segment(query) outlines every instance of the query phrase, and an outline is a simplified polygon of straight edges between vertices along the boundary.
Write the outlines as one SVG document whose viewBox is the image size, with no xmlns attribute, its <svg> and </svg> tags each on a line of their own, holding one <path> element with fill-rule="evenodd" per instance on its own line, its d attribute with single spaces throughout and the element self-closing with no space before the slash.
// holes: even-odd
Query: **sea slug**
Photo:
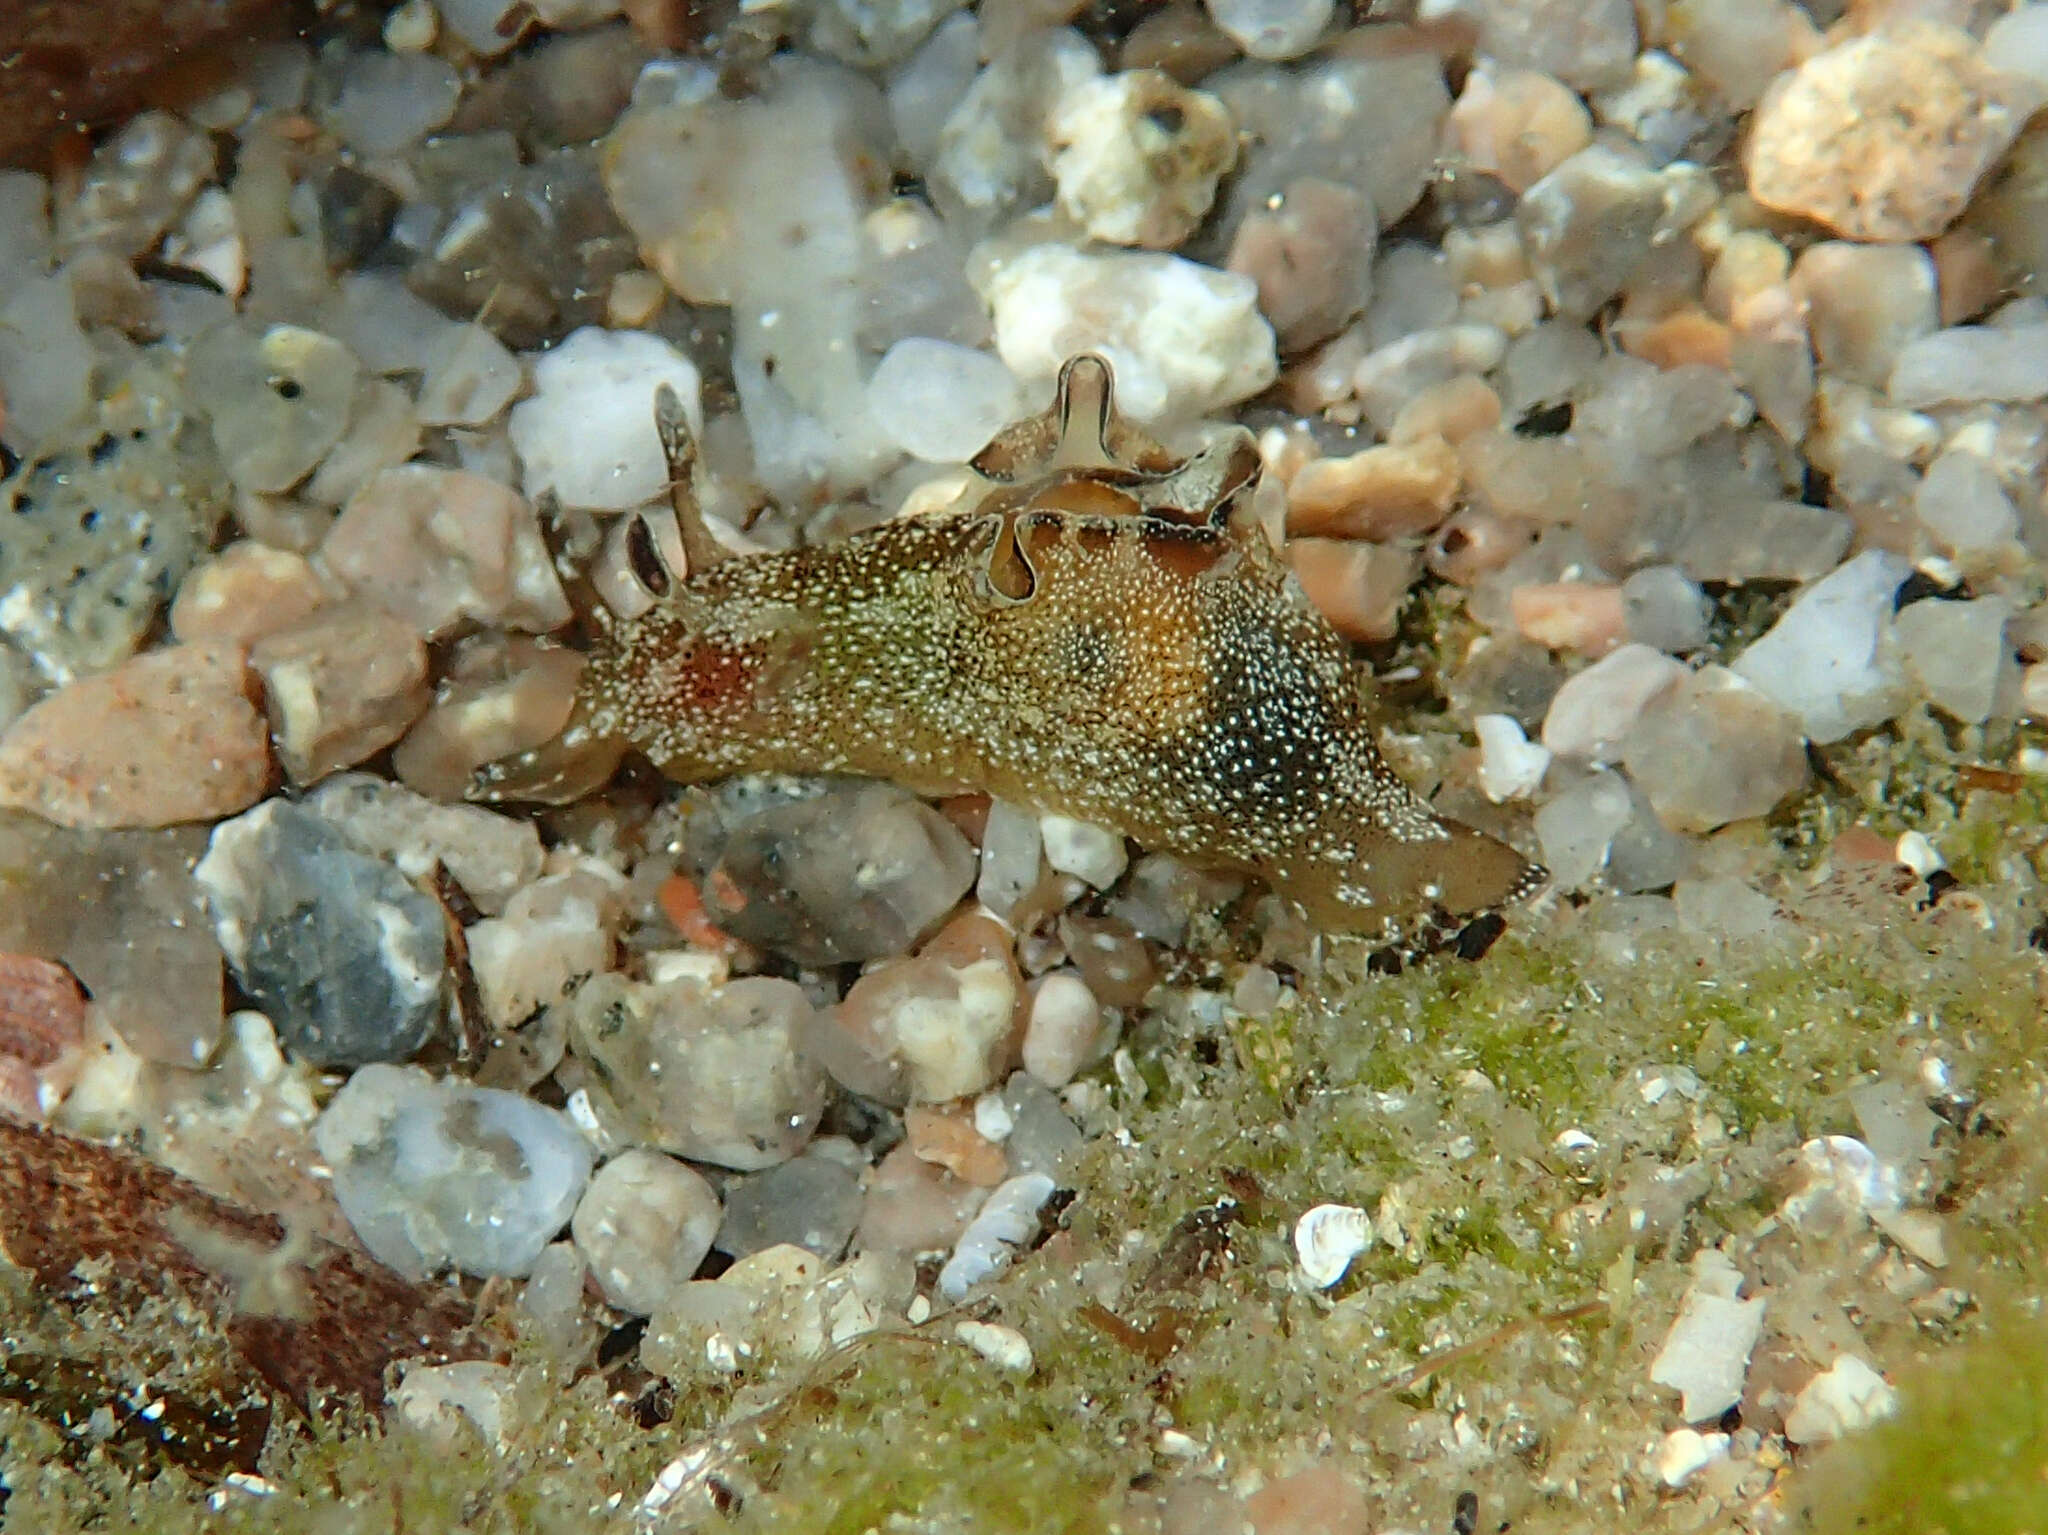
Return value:
<svg viewBox="0 0 2048 1535">
<path fill-rule="evenodd" d="M 1481 947 L 1500 927 L 1491 914 L 1537 889 L 1545 872 L 1498 839 L 1436 814 L 1390 767 L 1374 744 L 1365 671 L 1303 593 L 1260 529 L 1231 512 L 1247 501 L 1262 468 L 1249 434 L 1237 428 L 1181 462 L 1115 413 L 1109 364 L 1089 354 L 1067 362 L 1052 409 L 1004 430 L 973 462 L 978 484 L 945 513 L 897 518 L 835 544 L 733 557 L 709 535 L 691 489 L 695 450 L 672 395 L 657 401 L 657 422 L 670 457 L 680 541 L 669 560 L 641 533 L 639 565 L 651 604 L 627 619 L 584 599 L 595 640 L 570 723 L 552 743 L 483 768 L 471 792 L 486 799 L 568 799 L 603 782 L 627 750 L 639 749 L 671 778 L 689 783 L 752 771 L 869 774 L 933 795 L 978 790 L 1036 809 L 1097 822 L 1199 865 L 1248 872 L 1300 904 L 1317 925 L 1410 947 Z"/>
</svg>

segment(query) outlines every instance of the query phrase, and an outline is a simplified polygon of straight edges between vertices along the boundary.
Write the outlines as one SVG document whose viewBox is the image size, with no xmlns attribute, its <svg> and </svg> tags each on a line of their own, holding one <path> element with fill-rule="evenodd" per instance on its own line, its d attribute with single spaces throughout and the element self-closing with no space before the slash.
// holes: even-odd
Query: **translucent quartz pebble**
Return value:
<svg viewBox="0 0 2048 1535">
<path fill-rule="evenodd" d="M 447 1266 L 478 1276 L 525 1276 L 570 1218 L 592 1172 L 591 1148 L 564 1115 L 518 1094 L 436 1079 L 415 1068 L 371 1064 L 357 1071 L 331 1101 L 314 1128 L 314 1141 L 332 1170 L 334 1192 L 352 1228 L 375 1258 L 418 1281 Z"/>
</svg>

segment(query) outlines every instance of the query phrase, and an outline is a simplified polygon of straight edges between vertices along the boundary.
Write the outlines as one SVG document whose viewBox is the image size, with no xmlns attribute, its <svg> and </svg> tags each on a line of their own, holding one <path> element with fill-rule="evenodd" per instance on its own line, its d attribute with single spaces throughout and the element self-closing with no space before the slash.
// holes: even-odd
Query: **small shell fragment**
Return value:
<svg viewBox="0 0 2048 1535">
<path fill-rule="evenodd" d="M 962 1343 L 1001 1368 L 1019 1374 L 1028 1374 L 1033 1368 L 1034 1360 L 1030 1345 L 1020 1331 L 1002 1324 L 964 1320 L 955 1325 L 954 1334 Z"/>
<path fill-rule="evenodd" d="M 1374 1237 L 1370 1215 L 1359 1207 L 1337 1204 L 1321 1204 L 1307 1211 L 1296 1223 L 1292 1237 L 1301 1273 L 1318 1289 L 1329 1289 L 1341 1280 L 1354 1259 L 1371 1247 Z"/>
</svg>

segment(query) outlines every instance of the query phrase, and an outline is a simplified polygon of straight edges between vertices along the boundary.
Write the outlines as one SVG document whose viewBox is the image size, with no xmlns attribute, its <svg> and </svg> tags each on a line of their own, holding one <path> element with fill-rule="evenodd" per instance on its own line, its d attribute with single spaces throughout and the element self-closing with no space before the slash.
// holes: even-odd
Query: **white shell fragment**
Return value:
<svg viewBox="0 0 2048 1535">
<path fill-rule="evenodd" d="M 1000 1368 L 1019 1374 L 1028 1374 L 1033 1368 L 1034 1360 L 1030 1345 L 1020 1331 L 1005 1325 L 964 1319 L 955 1325 L 954 1334 L 965 1345 Z"/>
<path fill-rule="evenodd" d="M 1037 1213 L 1056 1189 L 1052 1177 L 1032 1172 L 1008 1180 L 996 1188 L 958 1240 L 937 1281 L 938 1293 L 949 1302 L 959 1302 L 973 1287 L 1005 1267 L 1037 1228 Z"/>
<path fill-rule="evenodd" d="M 1329 1289 L 1341 1280 L 1354 1259 L 1371 1247 L 1374 1237 L 1370 1215 L 1359 1207 L 1337 1204 L 1321 1204 L 1307 1211 L 1296 1223 L 1292 1240 L 1302 1274 L 1318 1289 Z"/>
</svg>

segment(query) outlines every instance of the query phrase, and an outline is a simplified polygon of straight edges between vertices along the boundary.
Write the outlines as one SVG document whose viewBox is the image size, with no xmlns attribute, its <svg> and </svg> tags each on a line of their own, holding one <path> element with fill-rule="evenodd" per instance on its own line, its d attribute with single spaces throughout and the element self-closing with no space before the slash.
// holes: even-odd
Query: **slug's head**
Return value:
<svg viewBox="0 0 2048 1535">
<path fill-rule="evenodd" d="M 1161 443 L 1116 411 L 1112 365 L 1098 354 L 1086 353 L 1070 358 L 1060 370 L 1053 406 L 1002 431 L 969 463 L 971 468 L 1007 493 L 1001 498 L 1008 508 L 1141 517 L 1221 530 L 1258 481 L 1262 463 L 1249 431 L 1233 427 L 1190 458 L 1177 460 Z"/>
</svg>

